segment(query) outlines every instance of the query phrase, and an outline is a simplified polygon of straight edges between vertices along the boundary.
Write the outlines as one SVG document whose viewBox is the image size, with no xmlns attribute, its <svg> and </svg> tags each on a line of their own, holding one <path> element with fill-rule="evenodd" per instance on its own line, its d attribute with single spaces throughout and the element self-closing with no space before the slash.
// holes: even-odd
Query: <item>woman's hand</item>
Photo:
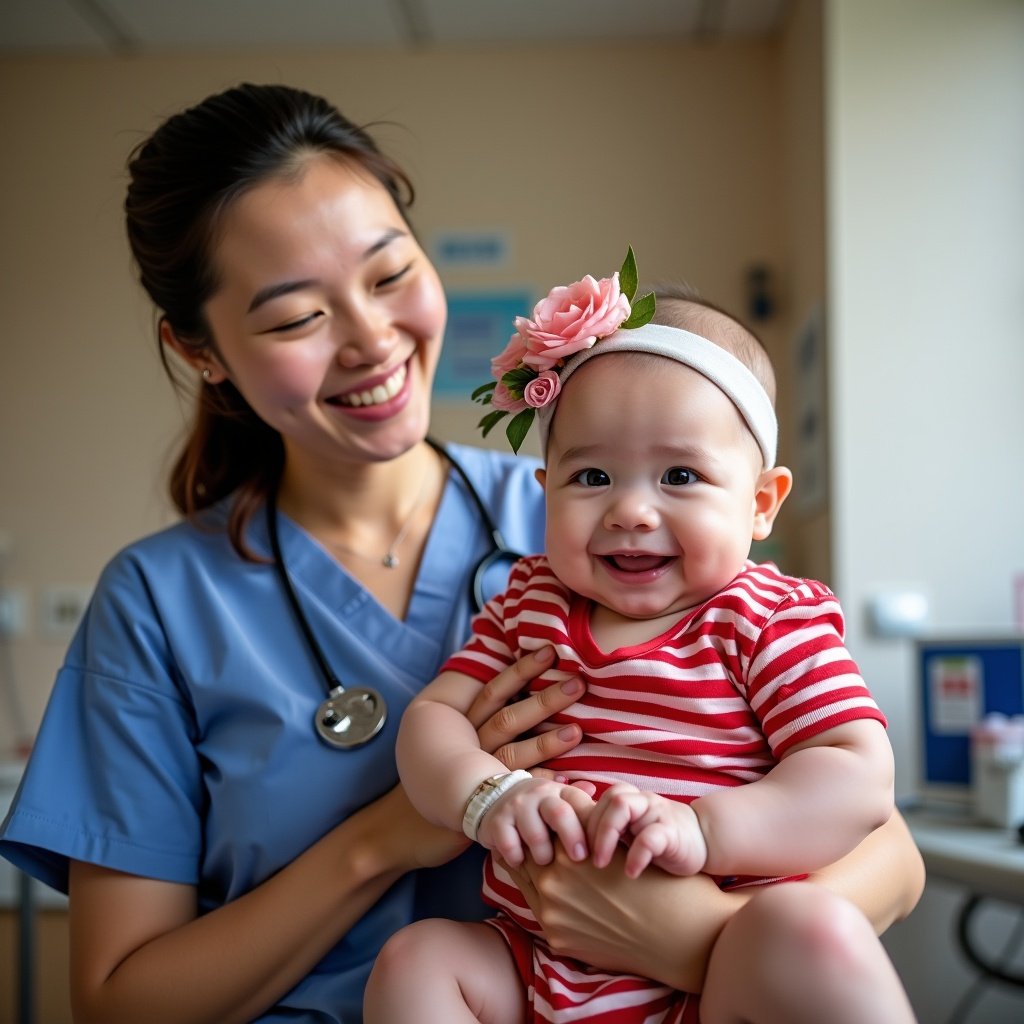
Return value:
<svg viewBox="0 0 1024 1024">
<path fill-rule="evenodd" d="M 552 864 L 541 867 L 528 860 L 519 868 L 503 865 L 520 888 L 552 948 L 605 970 L 637 974 L 655 979 L 680 990 L 695 992 L 701 989 L 711 949 L 720 930 L 747 899 L 745 892 L 725 893 L 707 876 L 700 874 L 688 877 L 674 876 L 652 867 L 635 880 L 625 875 L 625 848 L 619 847 L 607 868 L 596 868 L 591 860 L 573 863 L 561 848 L 556 849 Z"/>
<path fill-rule="evenodd" d="M 547 669 L 553 662 L 555 652 L 550 647 L 526 656 L 507 668 L 479 690 L 465 716 L 477 731 L 481 748 L 502 761 L 510 770 L 532 768 L 546 759 L 561 754 L 575 746 L 581 737 L 579 726 L 571 726 L 522 739 L 518 737 L 578 700 L 585 688 L 579 679 L 554 684 L 535 694 L 513 701 L 531 680 Z M 390 843 L 398 847 L 392 850 L 393 862 L 405 866 L 405 870 L 442 864 L 461 853 L 470 844 L 461 832 L 428 823 L 413 807 L 401 785 L 381 798 L 382 824 Z"/>
<path fill-rule="evenodd" d="M 559 849 L 552 863 L 542 867 L 527 861 L 520 869 L 506 868 L 519 886 L 553 948 L 604 969 L 641 974 L 683 991 L 700 992 L 710 953 L 724 925 L 749 898 L 750 888 L 724 893 L 706 874 L 678 878 L 654 868 L 634 880 L 624 875 L 625 851 L 620 847 L 607 868 L 596 869 L 591 861 L 574 863 Z M 808 877 L 851 901 L 868 917 L 878 934 L 908 914 L 920 898 L 924 883 L 923 862 L 904 821 L 898 812 L 842 860 Z"/>
<path fill-rule="evenodd" d="M 564 753 L 578 744 L 582 734 L 579 726 L 571 725 L 524 738 L 519 738 L 556 713 L 576 702 L 584 693 L 584 684 L 579 678 L 554 683 L 538 692 L 511 703 L 530 681 L 540 675 L 554 662 L 554 649 L 547 647 L 524 657 L 501 672 L 482 688 L 467 712 L 467 717 L 477 730 L 481 748 L 500 760 L 511 770 L 532 768 L 546 760 Z"/>
</svg>

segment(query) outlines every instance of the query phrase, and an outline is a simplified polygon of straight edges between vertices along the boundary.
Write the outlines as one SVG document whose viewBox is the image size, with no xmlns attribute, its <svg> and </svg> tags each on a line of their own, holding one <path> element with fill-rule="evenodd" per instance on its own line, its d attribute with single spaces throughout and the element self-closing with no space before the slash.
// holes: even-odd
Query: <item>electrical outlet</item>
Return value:
<svg viewBox="0 0 1024 1024">
<path fill-rule="evenodd" d="M 40 598 L 40 626 L 45 639 L 67 641 L 72 637 L 83 615 L 92 593 L 91 587 L 80 585 L 68 585 L 54 584 L 42 588 Z"/>
</svg>

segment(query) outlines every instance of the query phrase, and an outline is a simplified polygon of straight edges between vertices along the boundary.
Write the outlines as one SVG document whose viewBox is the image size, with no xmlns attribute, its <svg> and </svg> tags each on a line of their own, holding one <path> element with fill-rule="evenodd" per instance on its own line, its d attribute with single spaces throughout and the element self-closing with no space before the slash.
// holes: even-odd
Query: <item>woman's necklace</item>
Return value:
<svg viewBox="0 0 1024 1024">
<path fill-rule="evenodd" d="M 432 475 L 433 459 L 424 474 L 417 497 L 400 529 L 391 542 L 383 556 L 367 555 L 361 551 L 343 545 L 333 540 L 328 541 L 329 546 L 342 553 L 361 558 L 368 561 L 377 562 L 387 569 L 394 569 L 400 565 L 398 550 L 405 539 L 416 515 L 427 494 L 429 481 Z"/>
</svg>

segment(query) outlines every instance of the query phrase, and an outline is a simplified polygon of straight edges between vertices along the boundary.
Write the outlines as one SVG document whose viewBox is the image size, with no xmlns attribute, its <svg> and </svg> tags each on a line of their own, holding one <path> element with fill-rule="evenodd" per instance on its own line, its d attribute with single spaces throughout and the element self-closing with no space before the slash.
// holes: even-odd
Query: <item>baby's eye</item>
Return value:
<svg viewBox="0 0 1024 1024">
<path fill-rule="evenodd" d="M 578 483 L 585 487 L 596 487 L 607 486 L 610 482 L 609 476 L 602 470 L 593 468 L 589 468 L 579 471 L 573 478 L 574 482 Z"/>
<path fill-rule="evenodd" d="M 691 470 L 684 467 L 672 467 L 665 472 L 662 478 L 662 483 L 672 486 L 684 486 L 696 482 L 700 479 L 698 475 Z"/>
</svg>

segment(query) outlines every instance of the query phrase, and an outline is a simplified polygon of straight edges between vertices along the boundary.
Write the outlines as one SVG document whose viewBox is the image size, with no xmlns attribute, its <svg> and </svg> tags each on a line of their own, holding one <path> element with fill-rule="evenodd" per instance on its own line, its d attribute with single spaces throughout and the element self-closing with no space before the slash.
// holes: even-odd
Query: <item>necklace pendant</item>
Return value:
<svg viewBox="0 0 1024 1024">
<path fill-rule="evenodd" d="M 394 552 L 388 551 L 382 559 L 383 566 L 389 569 L 393 569 L 399 565 L 399 560 L 397 556 Z"/>
</svg>

